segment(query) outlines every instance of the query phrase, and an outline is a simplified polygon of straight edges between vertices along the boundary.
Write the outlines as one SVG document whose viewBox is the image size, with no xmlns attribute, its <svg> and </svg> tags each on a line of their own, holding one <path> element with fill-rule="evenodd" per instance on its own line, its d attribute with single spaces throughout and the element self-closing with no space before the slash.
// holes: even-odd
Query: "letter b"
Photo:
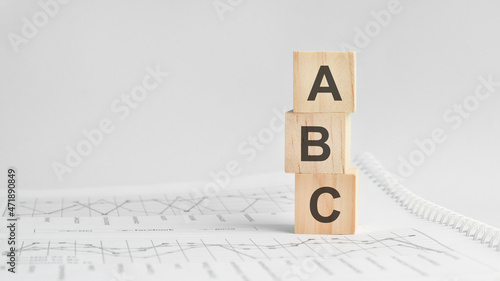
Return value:
<svg viewBox="0 0 500 281">
<path fill-rule="evenodd" d="M 329 133 L 324 127 L 316 126 L 301 126 L 301 161 L 322 161 L 327 160 L 329 156 L 331 151 L 329 146 L 326 143 L 329 137 Z M 324 150 L 321 155 L 309 155 L 309 146 L 316 146 L 320 147 Z M 318 140 L 309 140 L 309 134 L 311 132 L 321 133 L 321 138 Z"/>
<path fill-rule="evenodd" d="M 345 173 L 350 166 L 350 115 L 345 113 L 302 113 L 286 112 L 285 117 L 285 172 L 290 173 L 312 174 L 319 173 Z"/>
</svg>

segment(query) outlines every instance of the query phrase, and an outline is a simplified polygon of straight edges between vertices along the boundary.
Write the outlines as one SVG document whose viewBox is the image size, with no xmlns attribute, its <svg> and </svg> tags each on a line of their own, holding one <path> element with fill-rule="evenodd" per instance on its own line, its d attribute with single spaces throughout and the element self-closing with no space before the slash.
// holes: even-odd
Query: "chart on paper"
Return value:
<svg viewBox="0 0 500 281">
<path fill-rule="evenodd" d="M 290 185 L 283 184 L 279 186 L 247 190 L 243 189 L 223 191 L 215 196 L 204 196 L 199 194 L 187 193 L 170 194 L 166 193 L 160 194 L 124 196 L 98 197 L 78 197 L 74 198 L 62 197 L 24 198 L 18 202 L 18 215 L 26 217 L 57 217 L 72 216 L 76 217 L 113 216 L 146 216 L 200 214 L 224 214 L 247 213 L 265 213 L 288 212 L 293 211 L 294 195 Z M 2 214 L 5 216 L 5 209 Z"/>
<path fill-rule="evenodd" d="M 165 189 L 156 189 L 149 193 L 117 193 L 113 196 L 78 196 L 76 192 L 70 196 L 58 196 L 57 192 L 21 197 L 18 203 L 19 228 L 16 252 L 19 263 L 18 269 L 24 279 L 51 280 L 154 280 L 162 276 L 181 277 L 193 280 L 220 278 L 227 280 L 292 280 L 312 278 L 317 279 L 346 278 L 362 280 L 366 277 L 398 280 L 403 277 L 439 276 L 445 278 L 472 276 L 476 278 L 490 274 L 498 274 L 498 270 L 485 259 L 478 259 L 468 251 L 459 251 L 447 245 L 458 245 L 456 239 L 452 244 L 444 228 L 435 229 L 419 224 L 422 220 L 412 217 L 393 222 L 398 228 L 391 230 L 384 228 L 363 231 L 355 235 L 294 235 L 294 190 L 291 184 L 257 185 L 253 188 L 224 190 L 215 196 L 207 196 L 186 192 L 175 192 Z M 373 204 L 387 198 L 368 182 L 363 182 L 367 188 L 362 195 Z M 400 207 L 390 208 L 390 201 L 377 209 L 377 216 L 391 215 L 394 220 Z M 4 278 L 6 264 L 0 264 L 0 280 Z M 377 205 L 367 206 L 365 211 L 374 209 Z M 0 237 L 6 236 L 2 227 Z M 477 251 L 487 250 L 479 247 Z"/>
<path fill-rule="evenodd" d="M 125 239 L 100 239 L 96 238 L 23 240 L 18 253 L 21 264 L 29 264 L 32 269 L 49 265 L 93 266 L 135 264 L 135 268 L 140 264 L 157 269 L 157 264 L 165 264 L 174 268 L 180 268 L 192 263 L 215 267 L 212 274 L 223 274 L 217 270 L 228 265 L 225 270 L 240 274 L 248 269 L 249 264 L 255 265 L 254 272 L 247 270 L 248 279 L 252 279 L 252 274 L 258 273 L 268 278 L 287 273 L 278 270 L 284 266 L 270 269 L 262 265 L 271 262 L 277 264 L 300 265 L 301 261 L 308 260 L 321 269 L 314 274 L 337 276 L 352 276 L 386 274 L 388 270 L 395 274 L 406 276 L 418 276 L 422 277 L 453 269 L 462 273 L 493 270 L 487 266 L 449 248 L 419 230 L 411 229 L 401 229 L 354 236 L 316 236 L 304 235 L 250 236 L 246 235 L 232 236 L 222 232 L 217 236 L 195 237 L 156 237 L 152 239 L 135 238 L 131 236 Z M 236 272 L 233 262 L 242 272 Z"/>
<path fill-rule="evenodd" d="M 19 252 L 22 261 L 34 263 L 38 261 L 45 263 L 49 261 L 56 261 L 62 257 L 66 257 L 69 263 L 144 262 L 155 263 L 195 262 L 249 260 L 262 259 L 266 260 L 277 259 L 291 259 L 313 257 L 339 258 L 362 257 L 392 257 L 413 255 L 442 254 L 445 260 L 459 260 L 459 256 L 451 250 L 428 237 L 424 234 L 414 230 L 399 230 L 395 231 L 369 234 L 352 237 L 346 236 L 319 236 L 296 235 L 270 237 L 266 236 L 198 237 L 179 237 L 144 239 L 95 239 L 84 238 L 76 240 L 63 239 L 53 240 L 23 240 Z M 440 263 L 435 260 L 434 264 Z"/>
</svg>

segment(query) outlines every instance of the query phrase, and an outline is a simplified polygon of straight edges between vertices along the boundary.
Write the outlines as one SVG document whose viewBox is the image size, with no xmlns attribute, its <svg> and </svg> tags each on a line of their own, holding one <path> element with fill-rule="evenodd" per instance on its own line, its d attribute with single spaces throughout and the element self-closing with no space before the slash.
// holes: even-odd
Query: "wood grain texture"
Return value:
<svg viewBox="0 0 500 281">
<path fill-rule="evenodd" d="M 358 222 L 358 169 L 350 169 L 348 174 L 295 174 L 295 234 L 355 234 Z M 313 216 L 310 209 L 310 200 L 313 193 L 320 187 L 331 187 L 339 191 L 340 197 L 335 199 L 329 194 L 324 194 L 319 197 L 318 202 L 318 211 L 323 216 L 329 216 L 334 209 L 340 212 L 339 216 L 335 221 L 328 223 L 319 222 Z"/>
<path fill-rule="evenodd" d="M 349 113 L 303 113 L 287 112 L 285 115 L 285 172 L 290 173 L 303 173 L 307 174 L 322 173 L 344 173 L 349 169 L 350 165 L 351 126 Z M 320 126 L 325 128 L 329 132 L 329 137 L 326 143 L 330 148 L 331 152 L 328 158 L 323 161 L 301 161 L 301 145 L 302 141 L 301 134 L 301 126 Z M 309 155 L 320 155 L 324 152 L 320 146 L 309 146 L 308 151 Z M 319 133 L 309 133 L 309 140 L 319 140 L 321 136 Z"/>
<path fill-rule="evenodd" d="M 356 105 L 355 68 L 355 52 L 293 52 L 293 102 L 294 112 L 341 112 L 350 113 L 355 112 Z M 332 73 L 334 80 L 342 100 L 334 100 L 332 93 L 318 93 L 316 99 L 308 102 L 308 98 L 321 65 L 327 65 Z M 326 81 L 323 81 L 321 86 L 326 85 Z"/>
</svg>

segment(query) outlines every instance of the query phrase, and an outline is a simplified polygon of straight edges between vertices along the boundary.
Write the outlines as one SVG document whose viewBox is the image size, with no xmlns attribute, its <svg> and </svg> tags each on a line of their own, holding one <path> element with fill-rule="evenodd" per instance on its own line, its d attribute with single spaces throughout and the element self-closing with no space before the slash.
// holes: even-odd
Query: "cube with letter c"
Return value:
<svg viewBox="0 0 500 281">
<path fill-rule="evenodd" d="M 358 174 L 358 169 L 350 169 L 346 174 L 296 174 L 295 179 L 295 233 L 300 234 L 354 234 L 357 226 Z"/>
</svg>

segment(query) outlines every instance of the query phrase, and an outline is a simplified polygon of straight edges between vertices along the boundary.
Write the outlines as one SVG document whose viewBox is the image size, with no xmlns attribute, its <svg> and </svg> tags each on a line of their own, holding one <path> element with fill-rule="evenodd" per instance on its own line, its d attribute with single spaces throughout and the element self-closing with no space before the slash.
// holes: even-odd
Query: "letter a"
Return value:
<svg viewBox="0 0 500 281">
<path fill-rule="evenodd" d="M 334 100 L 341 101 L 342 99 L 339 92 L 333 77 L 329 68 L 327 65 L 322 65 L 319 70 L 307 101 L 314 101 L 318 93 L 332 93 Z M 325 77 L 329 87 L 321 87 L 321 83 L 323 79 Z"/>
</svg>

